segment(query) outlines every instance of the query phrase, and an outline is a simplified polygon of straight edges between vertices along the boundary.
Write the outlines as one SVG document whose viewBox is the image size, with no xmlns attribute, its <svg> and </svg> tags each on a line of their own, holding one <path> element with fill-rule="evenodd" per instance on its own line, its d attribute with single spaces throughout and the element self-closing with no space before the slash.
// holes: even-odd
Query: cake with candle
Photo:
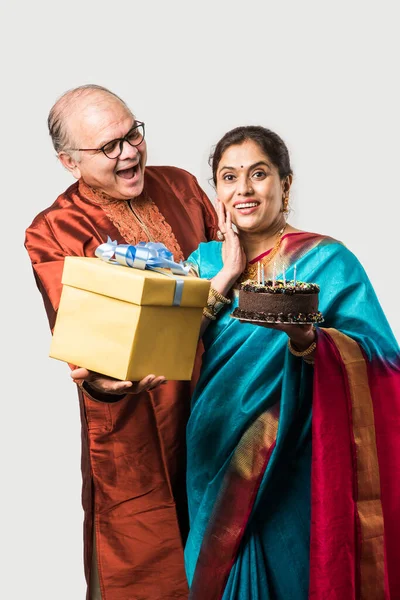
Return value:
<svg viewBox="0 0 400 600">
<path fill-rule="evenodd" d="M 319 323 L 323 321 L 323 315 L 318 311 L 319 288 L 317 284 L 299 281 L 267 280 L 263 284 L 252 280 L 247 280 L 241 283 L 239 294 L 239 304 L 232 314 L 233 317 L 245 320 L 262 321 L 273 323 L 295 323 L 299 324 L 312 323 Z"/>
</svg>

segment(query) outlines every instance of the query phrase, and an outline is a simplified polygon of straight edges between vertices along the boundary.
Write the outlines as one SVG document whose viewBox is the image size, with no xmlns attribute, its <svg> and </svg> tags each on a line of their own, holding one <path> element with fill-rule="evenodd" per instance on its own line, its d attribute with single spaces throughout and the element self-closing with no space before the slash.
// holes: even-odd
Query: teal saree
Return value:
<svg viewBox="0 0 400 600">
<path fill-rule="evenodd" d="M 399 349 L 364 269 L 353 254 L 338 241 L 311 233 L 294 233 L 282 237 L 281 258 L 285 263 L 287 279 L 293 278 L 293 266 L 297 264 L 297 279 L 320 284 L 320 309 L 326 320 L 319 329 L 315 369 L 288 352 L 286 333 L 236 321 L 229 316 L 238 302 L 236 297 L 205 330 L 202 371 L 192 401 L 191 414 L 187 429 L 188 470 L 187 474 L 190 532 L 184 553 L 192 600 L 276 600 L 394 598 L 400 587 L 394 567 L 399 557 L 396 541 L 400 527 L 383 532 L 384 523 L 392 522 L 399 507 L 399 487 L 390 485 L 391 474 L 400 464 L 394 449 L 400 446 Z M 220 242 L 212 242 L 201 245 L 188 259 L 201 277 L 211 279 L 223 267 Z M 387 437 L 386 420 L 389 413 L 396 429 Z M 391 404 L 382 412 L 382 393 Z M 356 415 L 369 413 L 368 426 Z M 377 540 L 367 547 L 365 539 Z M 368 427 L 368 439 L 362 439 Z"/>
</svg>

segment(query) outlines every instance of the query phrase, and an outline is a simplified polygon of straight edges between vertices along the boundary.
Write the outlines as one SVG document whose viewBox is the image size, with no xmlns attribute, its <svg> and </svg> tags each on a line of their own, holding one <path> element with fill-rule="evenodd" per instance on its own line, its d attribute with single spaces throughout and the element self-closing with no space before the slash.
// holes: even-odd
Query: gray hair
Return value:
<svg viewBox="0 0 400 600">
<path fill-rule="evenodd" d="M 61 96 L 50 110 L 48 118 L 48 127 L 54 148 L 57 153 L 63 152 L 76 145 L 72 139 L 68 130 L 67 121 L 68 115 L 72 112 L 74 104 L 78 98 L 84 97 L 89 95 L 108 94 L 116 99 L 132 114 L 131 110 L 121 98 L 106 88 L 95 84 L 87 84 L 69 90 Z M 79 155 L 71 152 L 68 153 L 79 161 Z"/>
</svg>

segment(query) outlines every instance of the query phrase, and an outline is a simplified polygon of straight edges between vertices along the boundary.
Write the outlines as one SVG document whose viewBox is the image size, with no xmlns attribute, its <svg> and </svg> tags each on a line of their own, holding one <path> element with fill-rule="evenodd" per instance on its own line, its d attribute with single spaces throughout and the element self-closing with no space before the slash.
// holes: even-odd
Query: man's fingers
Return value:
<svg viewBox="0 0 400 600">
<path fill-rule="evenodd" d="M 161 376 L 159 377 L 157 377 L 153 380 L 149 389 L 154 389 L 164 383 L 166 383 L 166 381 L 165 377 Z"/>
<path fill-rule="evenodd" d="M 154 389 L 165 382 L 166 382 L 165 376 L 160 376 L 156 377 L 152 374 L 143 379 L 139 382 L 134 384 L 133 389 L 134 387 L 133 393 L 139 393 L 143 391 L 150 390 Z"/>
<path fill-rule="evenodd" d="M 139 393 L 150 387 L 155 378 L 155 374 L 150 374 L 138 382 L 133 383 L 133 384 L 131 392 L 135 393 Z"/>
<path fill-rule="evenodd" d="M 107 394 L 119 394 L 128 393 L 133 384 L 131 381 L 122 381 L 88 370 L 88 369 L 79 367 L 79 368 L 72 370 L 70 374 L 75 383 L 80 384 L 85 381 L 96 391 Z"/>
<path fill-rule="evenodd" d="M 107 381 L 104 385 L 105 389 L 104 390 L 105 393 L 116 394 L 130 393 L 132 388 L 134 384 L 130 381 L 119 381 L 111 382 L 110 380 L 109 384 Z"/>
<path fill-rule="evenodd" d="M 84 368 L 78 368 L 70 372 L 75 383 L 81 383 L 86 380 L 92 388 L 102 393 L 119 395 L 126 393 L 132 393 L 136 394 L 146 390 L 153 389 L 166 382 L 165 376 L 160 376 L 156 377 L 154 374 L 150 374 L 138 382 L 126 381 L 122 381 L 105 376 L 99 374 L 88 370 Z"/>
<path fill-rule="evenodd" d="M 75 368 L 77 369 L 72 370 L 70 374 L 71 377 L 75 380 L 85 380 L 83 379 L 89 380 L 90 374 L 90 372 L 85 368 Z"/>
</svg>

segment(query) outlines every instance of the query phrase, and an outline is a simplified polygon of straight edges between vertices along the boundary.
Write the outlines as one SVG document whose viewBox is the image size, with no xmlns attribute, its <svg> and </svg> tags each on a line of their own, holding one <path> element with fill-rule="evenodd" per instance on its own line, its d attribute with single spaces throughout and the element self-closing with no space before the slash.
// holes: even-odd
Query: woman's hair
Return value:
<svg viewBox="0 0 400 600">
<path fill-rule="evenodd" d="M 239 145 L 248 140 L 255 142 L 269 158 L 278 170 L 281 179 L 293 174 L 290 163 L 289 153 L 286 145 L 280 137 L 272 131 L 261 126 L 241 126 L 228 131 L 219 141 L 216 145 L 214 151 L 210 156 L 209 163 L 212 168 L 212 174 L 214 183 L 216 186 L 217 176 L 217 171 L 222 155 L 230 146 Z"/>
</svg>

